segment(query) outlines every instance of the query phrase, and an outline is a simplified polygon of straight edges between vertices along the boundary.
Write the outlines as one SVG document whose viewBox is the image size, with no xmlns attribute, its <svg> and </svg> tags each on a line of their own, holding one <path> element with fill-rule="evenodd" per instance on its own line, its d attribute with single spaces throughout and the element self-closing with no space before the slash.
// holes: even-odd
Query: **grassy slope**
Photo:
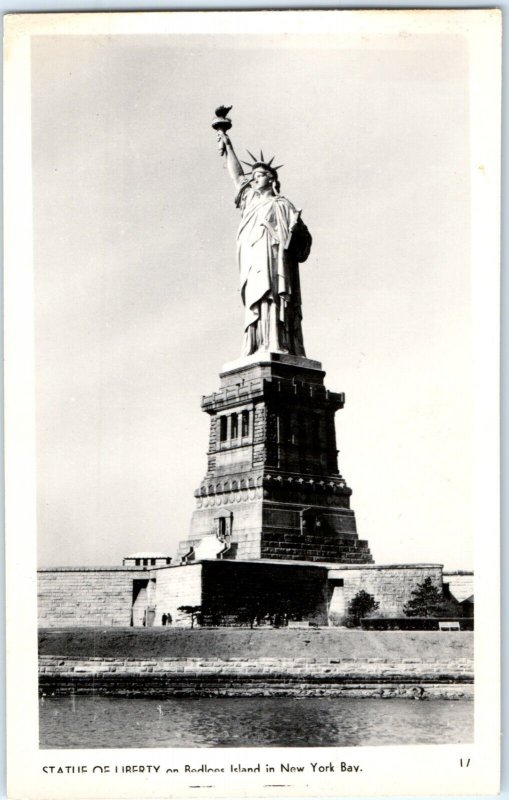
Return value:
<svg viewBox="0 0 509 800">
<path fill-rule="evenodd" d="M 187 629 L 79 628 L 43 629 L 39 632 L 39 654 L 79 657 L 114 657 L 137 658 L 173 657 L 222 658 L 294 658 L 298 657 L 352 659 L 380 658 L 393 659 L 434 659 L 442 661 L 457 658 L 473 657 L 473 632 L 467 632 L 396 631 L 384 632 L 351 631 L 331 628 L 302 630 L 275 629 L 196 629 L 192 631 Z"/>
</svg>

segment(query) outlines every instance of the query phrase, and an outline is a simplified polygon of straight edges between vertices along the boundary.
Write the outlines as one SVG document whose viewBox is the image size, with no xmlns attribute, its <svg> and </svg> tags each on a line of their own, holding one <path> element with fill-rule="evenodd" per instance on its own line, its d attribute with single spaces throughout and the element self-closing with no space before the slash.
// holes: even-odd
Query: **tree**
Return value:
<svg viewBox="0 0 509 800">
<path fill-rule="evenodd" d="M 237 621 L 243 624 L 247 622 L 252 630 L 254 628 L 255 622 L 259 622 L 266 612 L 266 608 L 263 600 L 252 597 L 249 597 L 244 600 L 242 607 L 239 608 L 235 616 Z"/>
<path fill-rule="evenodd" d="M 182 605 L 177 609 L 190 616 L 191 624 L 192 629 L 195 621 L 199 622 L 201 615 L 202 611 L 202 607 L 199 605 Z"/>
<path fill-rule="evenodd" d="M 348 609 L 348 614 L 356 626 L 359 626 L 361 618 L 366 616 L 379 608 L 379 604 L 372 595 L 361 589 L 353 598 L 349 604 Z"/>
<path fill-rule="evenodd" d="M 433 583 L 430 577 L 427 577 L 424 582 L 418 585 L 416 589 L 412 591 L 412 597 L 404 607 L 403 610 L 405 615 L 411 617 L 434 617 L 439 615 L 444 609 L 444 599 L 442 591 L 437 588 Z"/>
</svg>

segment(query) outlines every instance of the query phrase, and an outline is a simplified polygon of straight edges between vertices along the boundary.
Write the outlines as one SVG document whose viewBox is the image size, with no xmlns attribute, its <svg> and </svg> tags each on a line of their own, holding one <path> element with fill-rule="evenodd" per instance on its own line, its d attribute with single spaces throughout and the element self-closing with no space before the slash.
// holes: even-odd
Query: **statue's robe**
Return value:
<svg viewBox="0 0 509 800">
<path fill-rule="evenodd" d="M 246 181 L 238 193 L 236 202 L 242 213 L 242 219 L 237 236 L 237 253 L 240 277 L 240 290 L 245 309 L 245 336 L 243 352 L 247 355 L 258 350 L 305 355 L 301 327 L 301 304 L 298 262 L 306 260 L 311 244 L 311 238 L 307 229 L 300 219 L 300 213 L 287 198 L 280 195 L 263 196 Z"/>
</svg>

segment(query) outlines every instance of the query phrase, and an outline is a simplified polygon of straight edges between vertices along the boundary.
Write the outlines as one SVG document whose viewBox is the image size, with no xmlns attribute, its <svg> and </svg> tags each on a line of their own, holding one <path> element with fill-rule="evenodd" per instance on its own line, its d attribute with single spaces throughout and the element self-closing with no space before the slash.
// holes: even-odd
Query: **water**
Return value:
<svg viewBox="0 0 509 800">
<path fill-rule="evenodd" d="M 127 698 L 98 698 L 86 697 L 45 699 L 40 708 L 40 748 L 214 747 L 331 746 L 464 743 L 473 741 L 473 702 L 466 700 L 433 700 L 422 702 L 405 699 L 325 698 L 188 698 L 163 700 Z"/>
</svg>

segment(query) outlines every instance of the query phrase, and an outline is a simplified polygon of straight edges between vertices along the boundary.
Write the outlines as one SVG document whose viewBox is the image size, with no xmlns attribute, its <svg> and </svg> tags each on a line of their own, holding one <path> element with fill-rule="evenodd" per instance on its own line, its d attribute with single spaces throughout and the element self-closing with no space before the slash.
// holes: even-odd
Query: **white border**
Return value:
<svg viewBox="0 0 509 800">
<path fill-rule="evenodd" d="M 227 13 L 29 15 L 5 18 L 7 39 L 5 73 L 5 104 L 7 120 L 5 131 L 5 255 L 6 402 L 7 600 L 13 616 L 8 632 L 8 696 L 10 797 L 176 797 L 182 794 L 177 783 L 171 796 L 167 781 L 134 779 L 83 776 L 47 783 L 40 768 L 54 754 L 53 763 L 147 763 L 157 758 L 164 764 L 191 758 L 185 750 L 173 751 L 37 751 L 37 696 L 26 688 L 35 685 L 36 655 L 35 618 L 35 485 L 31 227 L 30 120 L 30 35 L 90 33 L 124 34 L 215 31 L 232 33 L 265 31 L 268 23 L 272 32 L 331 32 L 335 27 L 342 35 L 361 30 L 368 37 L 397 32 L 411 14 L 420 32 L 461 31 L 470 41 L 472 133 L 473 238 L 472 245 L 475 306 L 475 367 L 476 441 L 475 484 L 479 492 L 476 544 L 476 745 L 459 748 L 454 746 L 339 749 L 320 748 L 312 757 L 326 764 L 328 757 L 364 765 L 362 776 L 343 777 L 340 785 L 326 781 L 300 789 L 320 796 L 380 794 L 492 794 L 498 790 L 498 565 L 498 357 L 499 123 L 499 13 L 495 11 L 379 11 Z M 221 796 L 252 796 L 258 792 L 253 784 L 247 789 L 230 779 Z M 232 750 L 216 751 L 193 751 L 193 761 L 221 759 L 231 760 Z M 243 762 L 263 760 L 267 751 L 243 750 Z M 459 757 L 473 759 L 469 772 L 457 770 Z M 291 747 L 286 758 L 295 760 L 300 750 Z M 275 760 L 277 752 L 271 748 L 266 757 Z"/>
</svg>

